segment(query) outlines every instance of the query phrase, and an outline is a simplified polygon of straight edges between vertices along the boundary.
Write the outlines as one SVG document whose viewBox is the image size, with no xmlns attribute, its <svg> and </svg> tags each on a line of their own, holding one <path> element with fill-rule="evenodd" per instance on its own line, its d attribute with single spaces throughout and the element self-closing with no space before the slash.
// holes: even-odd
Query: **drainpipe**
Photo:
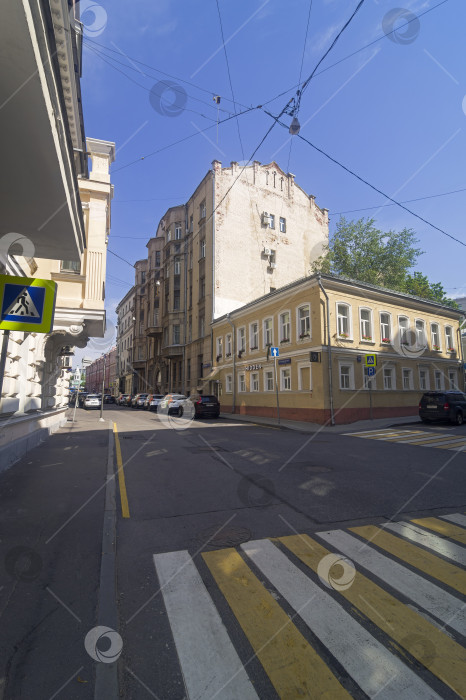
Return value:
<svg viewBox="0 0 466 700">
<path fill-rule="evenodd" d="M 233 367 L 233 392 L 232 396 L 233 400 L 231 413 L 235 413 L 236 393 L 236 331 L 234 323 L 230 319 L 230 312 L 227 315 L 227 320 L 232 328 L 232 337 Z"/>
<path fill-rule="evenodd" d="M 464 360 L 463 349 L 461 332 L 461 328 L 460 326 L 457 330 L 457 343 L 460 350 L 461 356 L 461 375 L 462 379 L 463 389 L 464 391 L 465 385 L 465 379 L 464 381 L 465 375 Z"/>
<path fill-rule="evenodd" d="M 332 351 L 330 331 L 330 321 L 329 298 L 322 284 L 320 275 L 317 275 L 317 281 L 320 288 L 326 299 L 326 314 L 327 336 L 328 362 L 329 382 L 330 404 L 331 426 L 335 425 L 333 395 L 333 382 L 332 359 Z"/>
</svg>

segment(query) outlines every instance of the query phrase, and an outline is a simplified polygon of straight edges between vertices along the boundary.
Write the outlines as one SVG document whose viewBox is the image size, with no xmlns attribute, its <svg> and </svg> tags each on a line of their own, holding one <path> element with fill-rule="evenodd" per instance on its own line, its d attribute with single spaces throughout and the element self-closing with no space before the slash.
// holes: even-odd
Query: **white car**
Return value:
<svg viewBox="0 0 466 700">
<path fill-rule="evenodd" d="M 93 408 L 100 409 L 101 405 L 101 397 L 95 394 L 88 394 L 84 400 L 84 408 L 87 409 Z"/>
<path fill-rule="evenodd" d="M 158 412 L 162 413 L 166 415 L 175 415 L 182 416 L 184 411 L 184 406 L 187 399 L 186 395 L 176 394 L 168 394 L 163 397 L 159 404 L 158 408 Z"/>
<path fill-rule="evenodd" d="M 164 396 L 160 394 L 149 394 L 145 402 L 144 407 L 146 409 L 157 412 L 160 403 L 164 398 Z"/>
</svg>

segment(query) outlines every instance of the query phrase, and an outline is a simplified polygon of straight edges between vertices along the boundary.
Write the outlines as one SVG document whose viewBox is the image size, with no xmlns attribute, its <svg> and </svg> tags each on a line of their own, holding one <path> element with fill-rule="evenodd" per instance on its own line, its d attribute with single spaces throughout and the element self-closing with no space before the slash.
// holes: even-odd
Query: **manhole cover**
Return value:
<svg viewBox="0 0 466 700">
<path fill-rule="evenodd" d="M 208 528 L 200 533 L 197 538 L 203 546 L 215 548 L 226 547 L 234 547 L 250 540 L 253 534 L 248 529 L 239 527 L 223 527 L 219 524 L 212 527 Z"/>
</svg>

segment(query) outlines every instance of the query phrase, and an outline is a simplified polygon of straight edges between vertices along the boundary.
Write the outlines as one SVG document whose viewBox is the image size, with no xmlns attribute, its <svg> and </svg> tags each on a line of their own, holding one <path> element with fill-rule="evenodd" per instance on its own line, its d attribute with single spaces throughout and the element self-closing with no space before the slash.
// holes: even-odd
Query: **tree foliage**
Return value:
<svg viewBox="0 0 466 700">
<path fill-rule="evenodd" d="M 443 287 L 440 283 L 431 283 L 420 271 L 410 272 L 423 252 L 417 245 L 419 242 L 413 230 L 405 228 L 398 232 L 392 230 L 385 232 L 375 227 L 375 220 L 370 218 L 351 221 L 341 217 L 337 225 L 336 230 L 323 254 L 313 265 L 313 271 L 344 276 L 360 281 L 419 296 L 458 308 L 454 301 L 446 297 Z"/>
</svg>

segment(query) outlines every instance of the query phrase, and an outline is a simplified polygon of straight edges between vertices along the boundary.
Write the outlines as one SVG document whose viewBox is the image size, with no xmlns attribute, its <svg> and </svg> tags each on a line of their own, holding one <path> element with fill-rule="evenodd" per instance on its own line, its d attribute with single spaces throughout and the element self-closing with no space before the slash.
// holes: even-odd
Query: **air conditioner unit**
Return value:
<svg viewBox="0 0 466 700">
<path fill-rule="evenodd" d="M 264 248 L 263 253 L 264 255 L 269 256 L 272 254 L 272 250 L 269 248 Z"/>
<path fill-rule="evenodd" d="M 263 212 L 262 217 L 262 224 L 266 226 L 269 226 L 270 224 L 270 217 L 268 213 L 267 212 Z"/>
<path fill-rule="evenodd" d="M 277 267 L 276 263 L 272 262 L 270 264 L 270 268 L 273 269 L 275 269 Z"/>
</svg>

